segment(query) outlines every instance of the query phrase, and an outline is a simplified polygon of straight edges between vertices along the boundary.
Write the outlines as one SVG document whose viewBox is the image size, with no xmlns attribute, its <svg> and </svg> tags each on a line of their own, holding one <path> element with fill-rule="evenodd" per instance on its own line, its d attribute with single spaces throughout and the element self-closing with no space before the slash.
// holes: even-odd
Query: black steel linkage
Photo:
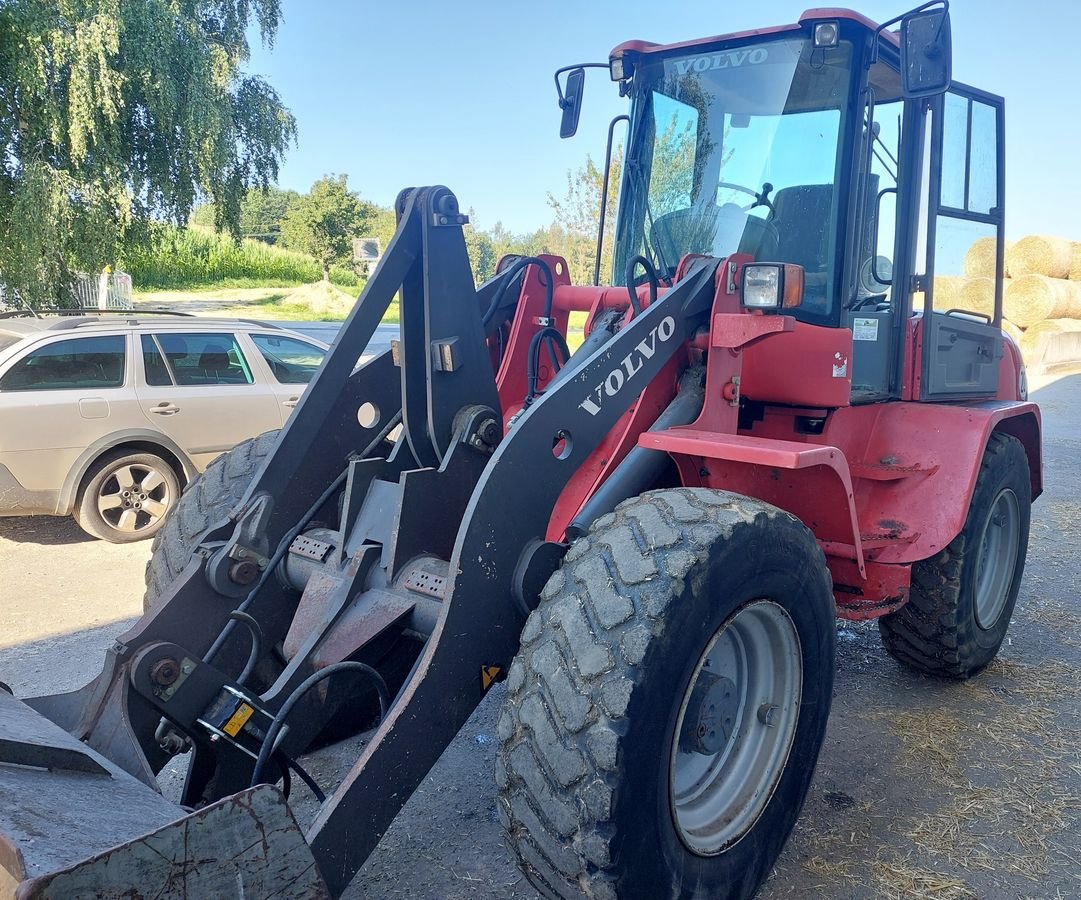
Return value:
<svg viewBox="0 0 1081 900">
<path fill-rule="evenodd" d="M 523 615 L 512 597 L 514 572 L 523 549 L 544 533 L 562 486 L 707 316 L 712 306 L 717 260 L 699 266 L 585 361 L 579 370 L 539 397 L 497 447 L 468 503 L 450 561 L 451 582 L 445 592 L 439 618 L 408 683 L 362 755 L 312 825 L 307 837 L 326 881 L 336 896 L 345 888 L 406 801 L 485 694 L 482 670 L 493 665 L 505 671 L 518 647 Z M 451 453 L 471 451 L 460 443 Z"/>
<path fill-rule="evenodd" d="M 203 546 L 157 605 L 109 649 L 101 676 L 77 692 L 32 699 L 32 706 L 149 784 L 168 758 L 154 739 L 161 711 L 131 689 L 127 674 L 131 659 L 143 646 L 158 641 L 171 641 L 200 659 L 225 628 L 234 632 L 219 656 L 223 661 L 246 657 L 248 636 L 228 617 L 249 588 L 240 584 L 217 591 L 206 576 L 210 561 L 229 556 L 243 533 L 263 554 L 276 548 L 316 498 L 343 471 L 351 454 L 363 448 L 402 408 L 402 387 L 390 351 L 357 368 L 358 360 L 396 293 L 402 289 L 403 317 L 413 320 L 419 306 L 421 328 L 409 327 L 400 346 L 403 382 L 413 373 L 425 384 L 403 429 L 430 455 L 452 442 L 454 408 L 429 417 L 430 407 L 482 404 L 499 410 L 493 378 L 480 329 L 479 302 L 473 287 L 459 220 L 451 222 L 458 203 L 446 188 L 419 188 L 403 194 L 398 228 L 385 254 L 270 454 L 232 516 L 207 531 Z M 298 595 L 272 576 L 245 609 L 261 627 L 268 648 L 283 641 L 297 608 Z M 397 470 L 417 467 L 400 440 L 395 450 Z M 360 424 L 357 411 L 364 402 L 376 407 L 375 420 Z M 440 368 L 431 352 L 437 348 L 448 363 Z M 433 316 L 423 306 L 438 307 Z"/>
</svg>

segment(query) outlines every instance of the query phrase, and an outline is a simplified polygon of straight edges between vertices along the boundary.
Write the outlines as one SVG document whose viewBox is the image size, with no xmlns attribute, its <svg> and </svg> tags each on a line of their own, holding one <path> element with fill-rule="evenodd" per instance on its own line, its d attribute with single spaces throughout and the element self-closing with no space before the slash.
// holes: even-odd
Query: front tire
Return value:
<svg viewBox="0 0 1081 900">
<path fill-rule="evenodd" d="M 89 471 L 79 496 L 73 515 L 78 525 L 91 536 L 113 543 L 129 543 L 151 538 L 163 527 L 167 515 L 177 503 L 180 495 L 180 484 L 176 473 L 168 461 L 153 453 L 119 450 L 102 456 Z"/>
<path fill-rule="evenodd" d="M 879 619 L 880 635 L 888 652 L 907 667 L 923 673 L 947 678 L 966 679 L 978 673 L 994 659 L 1005 637 L 1014 608 L 1026 560 L 1031 512 L 1031 482 L 1027 455 L 1021 443 L 1013 437 L 995 432 L 988 442 L 962 532 L 939 554 L 914 566 L 909 602 L 897 611 Z"/>
<path fill-rule="evenodd" d="M 190 483 L 177 504 L 175 510 L 155 537 L 150 558 L 145 571 L 144 612 L 155 607 L 166 589 L 186 567 L 199 544 L 201 537 L 209 527 L 222 520 L 239 503 L 260 466 L 274 447 L 279 431 L 275 430 L 244 441 L 214 459 L 202 474 Z"/>
<path fill-rule="evenodd" d="M 820 550 L 808 529 L 795 518 L 767 504 L 720 490 L 679 489 L 650 492 L 621 504 L 574 544 L 523 629 L 522 647 L 509 672 L 507 697 L 498 724 L 497 778 L 500 814 L 524 872 L 543 894 L 559 898 L 598 897 L 750 898 L 770 872 L 796 820 L 807 793 L 824 735 L 832 695 L 835 637 L 832 585 Z"/>
</svg>

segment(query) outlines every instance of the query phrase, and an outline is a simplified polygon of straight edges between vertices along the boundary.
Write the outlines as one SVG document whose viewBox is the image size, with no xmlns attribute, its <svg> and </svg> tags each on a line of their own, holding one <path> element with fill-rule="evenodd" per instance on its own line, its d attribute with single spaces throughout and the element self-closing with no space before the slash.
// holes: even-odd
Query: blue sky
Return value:
<svg viewBox="0 0 1081 900">
<path fill-rule="evenodd" d="M 608 120 L 627 108 L 603 70 L 588 71 L 584 112 L 576 138 L 558 140 L 559 113 L 551 74 L 559 65 L 605 60 L 612 46 L 631 38 L 668 42 L 795 21 L 811 3 L 776 0 L 755 3 L 696 0 L 601 2 L 597 0 L 526 2 L 403 0 L 390 4 L 335 0 L 283 0 L 284 20 L 273 51 L 255 48 L 249 69 L 268 78 L 297 117 L 300 138 L 281 171 L 281 186 L 305 191 L 322 174 L 345 171 L 365 198 L 388 205 L 402 186 L 439 183 L 450 186 L 484 229 L 499 221 L 514 231 L 532 230 L 553 220 L 545 196 L 565 191 L 567 170 L 579 166 L 588 154 L 602 158 Z M 1007 97 L 1007 236 L 1049 232 L 1081 240 L 1081 51 L 1077 39 L 1081 0 L 953 0 L 954 78 Z M 869 0 L 855 7 L 877 22 L 893 17 L 916 2 Z"/>
</svg>

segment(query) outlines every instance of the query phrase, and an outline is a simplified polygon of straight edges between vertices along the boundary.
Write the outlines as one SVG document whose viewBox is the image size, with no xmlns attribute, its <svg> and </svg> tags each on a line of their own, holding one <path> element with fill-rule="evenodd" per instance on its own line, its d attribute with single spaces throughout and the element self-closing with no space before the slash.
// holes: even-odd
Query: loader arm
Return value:
<svg viewBox="0 0 1081 900">
<path fill-rule="evenodd" d="M 343 691 L 304 688 L 318 671 L 333 685 L 343 660 L 368 660 L 392 638 L 416 640 L 415 661 L 361 757 L 323 805 L 305 838 L 331 894 L 341 894 L 395 816 L 514 654 L 536 587 L 556 566 L 562 549 L 543 540 L 561 488 L 652 380 L 707 320 L 714 300 L 718 260 L 701 260 L 669 291 L 572 367 L 520 414 L 500 440 L 503 419 L 481 318 L 499 283 L 473 288 L 456 198 L 440 187 L 410 190 L 398 197 L 398 230 L 322 367 L 239 506 L 226 521 L 209 526 L 198 552 L 158 605 L 110 648 L 102 674 L 82 690 L 29 702 L 111 764 L 156 789 L 154 776 L 179 748 L 192 751 L 183 804 L 250 818 L 256 805 L 244 802 L 261 750 L 295 758 L 339 712 Z M 400 290 L 402 338 L 391 352 L 354 367 L 395 293 Z M 6 811 L 39 803 L 32 784 L 0 765 Z M 254 619 L 263 638 L 255 675 L 239 683 L 251 640 L 241 619 Z M 175 806 L 176 823 L 162 829 L 160 842 L 186 840 L 185 811 Z M 22 874 L 50 872 L 46 856 L 36 865 L 24 855 L 44 852 L 44 840 L 22 851 Z M 263 745 L 280 711 L 290 709 L 286 734 L 270 748 Z M 0 810 L 0 829 L 17 845 L 18 824 Z M 108 865 L 112 851 L 73 868 Z M 0 707 L 0 739 L 10 723 Z M 23 741 L 19 763 L 34 754 Z M 48 895 L 48 874 L 34 888 Z M 276 780 L 273 766 L 257 780 Z M 216 851 L 229 859 L 228 838 Z"/>
</svg>

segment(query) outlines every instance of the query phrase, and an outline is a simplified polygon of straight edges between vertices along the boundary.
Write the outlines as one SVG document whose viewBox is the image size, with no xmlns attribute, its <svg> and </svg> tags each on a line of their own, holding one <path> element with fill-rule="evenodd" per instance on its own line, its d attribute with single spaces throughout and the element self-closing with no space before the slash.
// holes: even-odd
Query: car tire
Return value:
<svg viewBox="0 0 1081 900">
<path fill-rule="evenodd" d="M 830 711 L 834 673 L 835 615 L 832 586 L 822 553 L 809 529 L 791 515 L 757 500 L 713 489 L 675 489 L 650 492 L 622 503 L 574 543 L 523 629 L 522 646 L 508 673 L 506 698 L 497 725 L 498 811 L 522 870 L 545 897 L 749 899 L 769 874 L 798 817 L 812 779 Z"/>
<path fill-rule="evenodd" d="M 167 587 L 185 568 L 199 544 L 202 536 L 210 526 L 223 519 L 240 501 L 260 466 L 273 448 L 279 434 L 277 429 L 242 442 L 213 460 L 203 473 L 192 480 L 180 498 L 173 513 L 155 536 L 150 558 L 145 570 L 144 612 L 152 609 Z"/>
<path fill-rule="evenodd" d="M 978 673 L 994 659 L 1006 635 L 1021 582 L 1027 553 L 1031 511 L 1031 478 L 1027 455 L 1021 443 L 1014 437 L 997 433 L 990 436 L 962 531 L 942 552 L 913 566 L 910 600 L 896 612 L 878 619 L 881 638 L 887 651 L 899 662 L 916 671 L 945 678 L 966 679 Z"/>
<path fill-rule="evenodd" d="M 126 450 L 118 450 L 105 455 L 95 462 L 86 475 L 73 514 L 78 525 L 91 536 L 113 543 L 129 543 L 150 538 L 159 532 L 168 518 L 168 514 L 178 502 L 181 491 L 178 475 L 168 461 L 154 453 Z"/>
</svg>

